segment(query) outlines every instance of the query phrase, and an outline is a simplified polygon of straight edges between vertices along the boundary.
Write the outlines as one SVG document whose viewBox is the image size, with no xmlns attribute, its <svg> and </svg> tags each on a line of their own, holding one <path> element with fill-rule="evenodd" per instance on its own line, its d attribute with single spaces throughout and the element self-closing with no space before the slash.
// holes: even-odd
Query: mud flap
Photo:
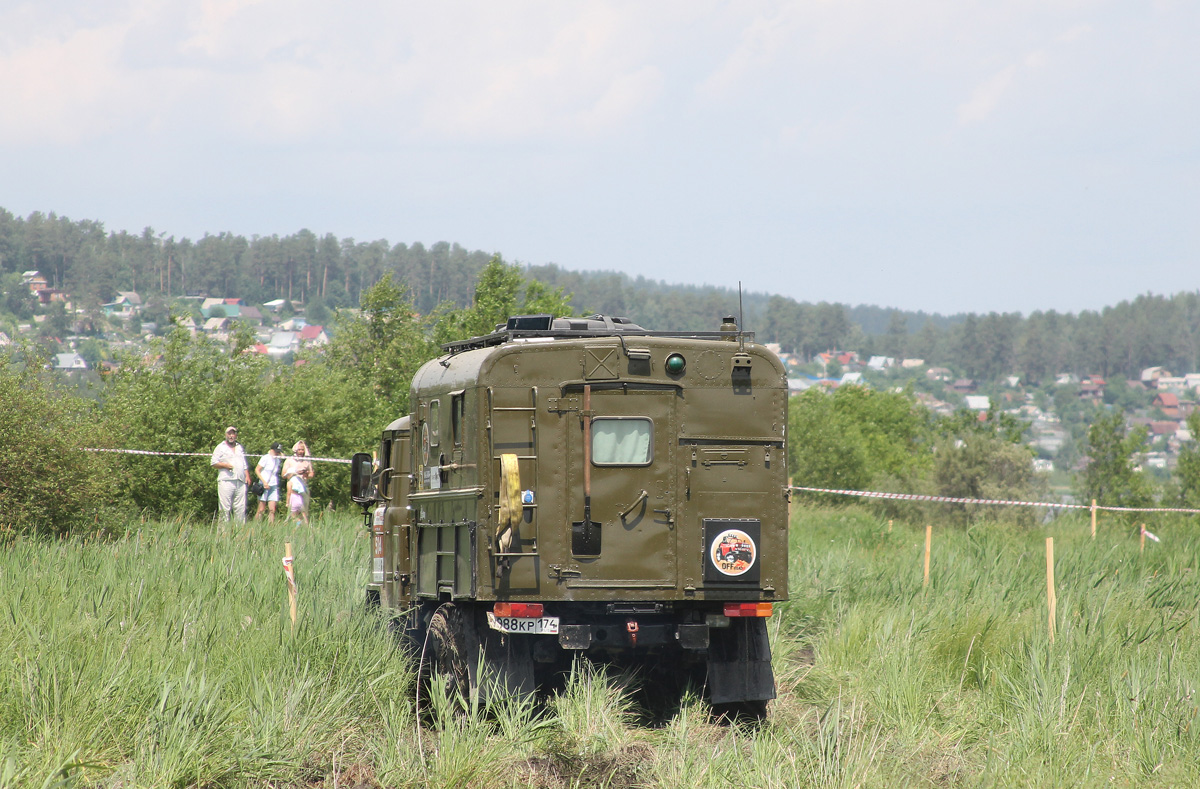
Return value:
<svg viewBox="0 0 1200 789">
<path fill-rule="evenodd" d="M 529 637 L 503 633 L 490 629 L 481 614 L 467 638 L 475 643 L 470 653 L 483 659 L 472 659 L 469 669 L 473 686 L 479 688 L 480 696 L 485 702 L 516 696 L 532 695 L 536 691 Z"/>
<path fill-rule="evenodd" d="M 734 618 L 728 628 L 711 628 L 708 655 L 708 688 L 711 705 L 747 701 L 764 701 L 776 698 L 769 643 L 765 618 Z"/>
</svg>

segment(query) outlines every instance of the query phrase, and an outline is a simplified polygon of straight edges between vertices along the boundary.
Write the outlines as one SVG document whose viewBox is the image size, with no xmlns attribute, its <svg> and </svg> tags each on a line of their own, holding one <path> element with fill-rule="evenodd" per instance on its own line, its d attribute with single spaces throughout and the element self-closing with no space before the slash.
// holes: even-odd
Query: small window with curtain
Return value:
<svg viewBox="0 0 1200 789">
<path fill-rule="evenodd" d="M 457 448 L 462 446 L 463 440 L 462 435 L 463 425 L 465 414 L 465 392 L 461 390 L 456 392 L 451 393 L 452 402 L 451 415 L 451 422 L 453 446 Z"/>
<path fill-rule="evenodd" d="M 647 466 L 651 464 L 653 455 L 653 424 L 650 419 L 641 417 L 597 417 L 592 420 L 592 464 L 599 466 Z"/>
</svg>

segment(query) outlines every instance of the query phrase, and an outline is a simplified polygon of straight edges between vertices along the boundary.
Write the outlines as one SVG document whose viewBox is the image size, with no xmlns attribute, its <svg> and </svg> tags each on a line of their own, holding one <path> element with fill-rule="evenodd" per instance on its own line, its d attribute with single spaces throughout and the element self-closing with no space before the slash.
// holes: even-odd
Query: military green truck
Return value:
<svg viewBox="0 0 1200 789">
<path fill-rule="evenodd" d="M 652 675 L 691 679 L 716 710 L 762 716 L 775 691 L 766 623 L 774 604 L 787 599 L 787 383 L 781 361 L 730 318 L 711 332 L 650 332 L 620 317 L 558 318 L 536 315 L 514 317 L 491 334 L 443 346 L 444 354 L 420 368 L 411 382 L 411 412 L 385 427 L 376 459 L 362 452 L 352 460 L 352 497 L 363 506 L 374 544 L 367 603 L 386 608 L 421 662 L 423 681 L 438 673 L 457 694 L 527 693 L 552 684 L 578 657 L 643 667 Z"/>
</svg>

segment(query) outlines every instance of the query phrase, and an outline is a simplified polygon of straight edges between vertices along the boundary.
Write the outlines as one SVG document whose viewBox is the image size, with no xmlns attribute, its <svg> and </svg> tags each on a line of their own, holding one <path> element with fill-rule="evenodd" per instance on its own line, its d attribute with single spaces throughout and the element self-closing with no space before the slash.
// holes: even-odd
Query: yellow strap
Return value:
<svg viewBox="0 0 1200 789">
<path fill-rule="evenodd" d="M 514 454 L 502 454 L 500 458 L 501 464 L 500 495 L 500 507 L 497 525 L 497 537 L 508 527 L 516 527 L 521 517 L 522 509 L 518 457 Z"/>
</svg>

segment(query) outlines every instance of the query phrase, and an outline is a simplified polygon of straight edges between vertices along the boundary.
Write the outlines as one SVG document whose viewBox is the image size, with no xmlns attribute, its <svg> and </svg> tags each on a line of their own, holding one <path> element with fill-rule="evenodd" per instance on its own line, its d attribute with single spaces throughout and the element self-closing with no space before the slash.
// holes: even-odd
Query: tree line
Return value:
<svg viewBox="0 0 1200 789">
<path fill-rule="evenodd" d="M 735 282 L 726 287 L 679 285 L 613 272 L 573 272 L 552 264 L 523 267 L 529 279 L 571 294 L 569 305 L 574 312 L 622 315 L 650 329 L 704 330 L 716 327 L 725 315 L 741 315 L 746 328 L 806 360 L 825 350 L 853 350 L 861 354 L 921 359 L 974 379 L 993 380 L 1013 374 L 1034 385 L 1062 372 L 1136 378 L 1145 367 L 1164 366 L 1176 373 L 1200 370 L 1200 292 L 1182 292 L 1171 296 L 1147 294 L 1095 311 L 939 315 L 872 306 L 801 302 L 778 294 L 739 293 Z M 23 270 L 38 269 L 52 286 L 66 291 L 85 309 L 111 300 L 119 290 L 134 290 L 162 313 L 169 298 L 189 294 L 242 298 L 257 305 L 280 297 L 322 310 L 357 305 L 365 292 L 388 274 L 408 290 L 415 312 L 426 316 L 445 304 L 467 308 L 492 254 L 445 242 L 423 245 L 320 236 L 306 229 L 287 236 L 242 236 L 229 233 L 205 234 L 200 240 L 178 239 L 147 227 L 140 234 L 106 230 L 102 223 L 34 212 L 24 219 L 0 208 L 0 280 L 7 292 L 0 307 L 15 315 L 28 308 L 14 278 Z"/>
</svg>

